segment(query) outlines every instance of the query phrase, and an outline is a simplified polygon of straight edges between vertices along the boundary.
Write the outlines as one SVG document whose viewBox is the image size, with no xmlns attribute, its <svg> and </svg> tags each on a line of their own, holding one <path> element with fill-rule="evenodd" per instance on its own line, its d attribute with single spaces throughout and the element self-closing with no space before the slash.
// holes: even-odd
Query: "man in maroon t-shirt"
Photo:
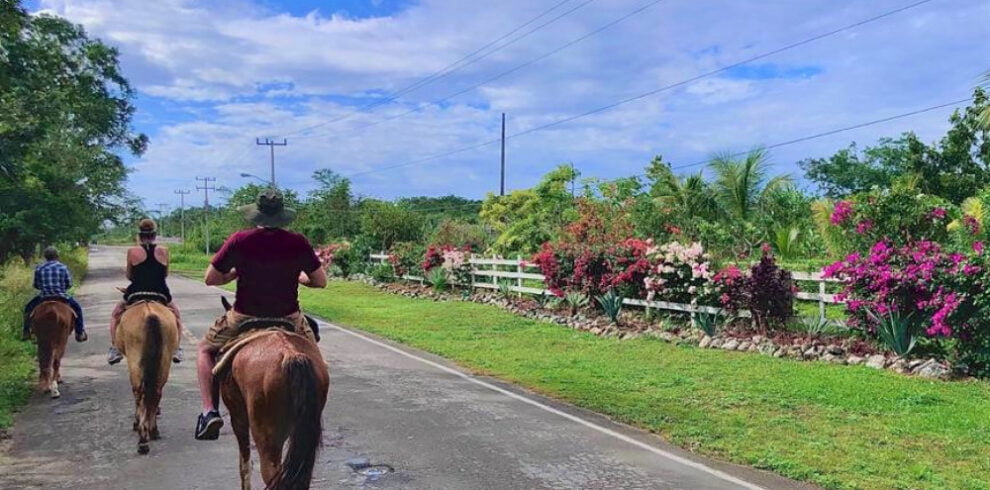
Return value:
<svg viewBox="0 0 990 490">
<path fill-rule="evenodd" d="M 315 288 L 325 288 L 328 279 L 313 248 L 304 236 L 280 228 L 291 222 L 295 215 L 294 210 L 284 207 L 282 195 L 276 190 L 270 189 L 259 195 L 257 204 L 242 207 L 248 220 L 257 227 L 232 234 L 213 258 L 206 272 L 205 283 L 209 285 L 222 285 L 237 279 L 236 297 L 233 309 L 217 320 L 200 345 L 197 363 L 198 375 L 204 411 L 199 417 L 195 435 L 197 439 L 217 439 L 223 422 L 217 409 L 218 394 L 214 385 L 212 372 L 217 351 L 238 335 L 238 326 L 246 320 L 255 317 L 288 319 L 295 324 L 297 332 L 315 341 L 314 334 L 300 311 L 298 300 L 298 284 Z"/>
</svg>

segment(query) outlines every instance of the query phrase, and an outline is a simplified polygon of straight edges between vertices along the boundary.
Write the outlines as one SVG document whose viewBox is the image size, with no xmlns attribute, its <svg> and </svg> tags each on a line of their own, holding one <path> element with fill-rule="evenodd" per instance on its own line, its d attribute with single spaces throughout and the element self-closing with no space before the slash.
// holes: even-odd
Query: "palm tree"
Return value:
<svg viewBox="0 0 990 490">
<path fill-rule="evenodd" d="M 763 149 L 756 149 L 751 151 L 742 159 L 735 158 L 731 155 L 716 155 L 709 165 L 715 174 L 713 184 L 716 197 L 723 210 L 729 217 L 746 222 L 750 221 L 773 192 L 789 187 L 793 183 L 789 175 L 769 177 L 768 153 Z"/>
<path fill-rule="evenodd" d="M 990 130 L 990 104 L 988 104 L 983 110 L 979 117 L 979 121 L 984 129 Z M 989 89 L 990 89 L 990 70 L 983 74 L 983 85 Z"/>
<path fill-rule="evenodd" d="M 710 187 L 700 172 L 696 174 L 681 178 L 670 172 L 663 175 L 655 182 L 651 192 L 655 202 L 658 206 L 669 208 L 684 216 L 691 216 L 711 219 L 716 217 L 718 209 L 718 204 Z"/>
</svg>

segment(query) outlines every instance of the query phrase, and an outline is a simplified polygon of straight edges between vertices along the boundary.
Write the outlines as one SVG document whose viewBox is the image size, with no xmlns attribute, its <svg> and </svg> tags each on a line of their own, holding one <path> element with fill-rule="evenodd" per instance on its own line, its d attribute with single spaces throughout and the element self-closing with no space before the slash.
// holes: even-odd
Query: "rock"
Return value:
<svg viewBox="0 0 990 490">
<path fill-rule="evenodd" d="M 775 358 L 783 358 L 786 354 L 787 351 L 783 348 L 778 348 L 773 352 L 772 356 Z"/>
<path fill-rule="evenodd" d="M 793 345 L 786 349 L 786 356 L 794 358 L 798 358 L 802 357 L 803 353 L 802 349 L 800 345 Z"/>
<path fill-rule="evenodd" d="M 659 336 L 662 340 L 669 342 L 673 342 L 679 338 L 671 332 L 663 332 L 659 334 Z"/>
<path fill-rule="evenodd" d="M 595 327 L 590 330 L 592 334 L 599 335 L 602 333 L 602 329 L 597 327 Z"/>
<path fill-rule="evenodd" d="M 719 338 L 715 338 L 709 343 L 709 348 L 713 348 L 712 349 L 721 347 L 721 345 L 726 341 L 723 339 Z"/>
<path fill-rule="evenodd" d="M 758 345 L 762 343 L 764 339 L 764 336 L 760 335 L 754 335 L 751 340 L 753 344 Z"/>
<path fill-rule="evenodd" d="M 759 345 L 758 349 L 762 354 L 767 355 L 772 355 L 778 350 L 777 346 L 769 342 L 767 342 Z"/>
<path fill-rule="evenodd" d="M 920 359 L 917 359 L 909 361 L 907 366 L 908 370 L 913 372 L 917 368 L 923 364 L 926 364 L 926 361 Z"/>
<path fill-rule="evenodd" d="M 724 350 L 735 350 L 739 345 L 739 341 L 735 339 L 730 339 L 723 344 L 722 344 L 721 348 Z"/>
<path fill-rule="evenodd" d="M 826 352 L 833 355 L 838 356 L 844 354 L 844 349 L 836 345 L 830 345 L 826 347 Z"/>
<path fill-rule="evenodd" d="M 749 341 L 742 341 L 738 346 L 736 350 L 741 351 L 747 351 L 753 344 Z"/>
<path fill-rule="evenodd" d="M 802 353 L 802 357 L 805 359 L 814 359 L 818 357 L 818 353 L 816 347 L 812 347 L 807 349 Z"/>
<path fill-rule="evenodd" d="M 713 340 L 712 338 L 706 335 L 701 339 L 701 340 L 698 345 L 701 348 L 708 348 Z"/>
<path fill-rule="evenodd" d="M 828 352 L 826 352 L 822 359 L 823 361 L 835 364 L 846 364 L 847 360 L 843 357 L 839 355 L 835 355 Z"/>
<path fill-rule="evenodd" d="M 922 377 L 936 379 L 944 379 L 948 377 L 951 372 L 949 367 L 931 358 L 930 360 L 920 365 L 914 372 L 914 374 Z"/>
<path fill-rule="evenodd" d="M 899 373 L 903 374 L 908 372 L 907 366 L 907 362 L 903 359 L 896 359 L 888 368 Z"/>
<path fill-rule="evenodd" d="M 864 358 L 863 358 L 859 356 L 852 355 L 848 357 L 846 361 L 848 365 L 856 365 L 861 364 L 864 362 Z"/>
<path fill-rule="evenodd" d="M 886 363 L 886 358 L 882 355 L 876 354 L 868 357 L 865 362 L 866 366 L 877 369 L 883 369 Z"/>
</svg>

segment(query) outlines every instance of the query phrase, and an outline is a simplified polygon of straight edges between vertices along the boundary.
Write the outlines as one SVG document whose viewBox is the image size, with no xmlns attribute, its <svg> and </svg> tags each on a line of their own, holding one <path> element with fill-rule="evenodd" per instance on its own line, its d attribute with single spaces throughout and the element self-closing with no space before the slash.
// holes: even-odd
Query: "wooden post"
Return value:
<svg viewBox="0 0 990 490">
<path fill-rule="evenodd" d="M 825 281 L 820 278 L 819 287 L 819 310 L 821 318 L 825 318 L 826 313 L 825 312 L 825 296 L 826 292 Z"/>
<path fill-rule="evenodd" d="M 517 291 L 519 297 L 522 297 L 522 293 L 521 289 L 523 286 L 523 281 L 522 274 L 524 270 L 522 266 L 522 260 L 520 255 L 517 255 L 517 262 L 516 266 L 518 275 L 517 278 L 517 287 L 520 288 L 520 291 Z"/>
</svg>

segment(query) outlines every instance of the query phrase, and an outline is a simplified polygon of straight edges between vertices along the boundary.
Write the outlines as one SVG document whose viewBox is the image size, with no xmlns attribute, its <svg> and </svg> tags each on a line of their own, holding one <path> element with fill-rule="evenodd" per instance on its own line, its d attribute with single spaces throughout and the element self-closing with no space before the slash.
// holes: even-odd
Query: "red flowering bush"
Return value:
<svg viewBox="0 0 990 490">
<path fill-rule="evenodd" d="M 437 267 L 442 266 L 444 261 L 443 254 L 445 251 L 453 249 L 453 247 L 447 246 L 430 245 L 425 252 L 421 267 L 424 272 L 428 273 L 433 269 Z"/>
<path fill-rule="evenodd" d="M 388 260 L 391 265 L 396 276 L 401 278 L 402 276 L 410 273 L 419 264 L 425 252 L 423 246 L 412 242 L 400 242 L 393 245 L 388 255 Z"/>
<path fill-rule="evenodd" d="M 616 289 L 617 293 L 625 297 L 645 297 L 645 279 L 651 268 L 650 263 L 646 256 L 650 244 L 642 240 L 630 238 L 619 243 L 603 247 L 594 247 L 565 243 L 545 243 L 539 252 L 532 257 L 530 262 L 538 266 L 545 278 L 545 284 L 554 295 L 563 296 L 566 291 L 578 290 L 593 296 L 602 294 L 610 289 Z"/>
<path fill-rule="evenodd" d="M 748 279 L 736 265 L 728 265 L 713 276 L 713 290 L 717 296 L 719 305 L 730 312 L 735 313 L 745 308 L 748 301 Z"/>
</svg>

